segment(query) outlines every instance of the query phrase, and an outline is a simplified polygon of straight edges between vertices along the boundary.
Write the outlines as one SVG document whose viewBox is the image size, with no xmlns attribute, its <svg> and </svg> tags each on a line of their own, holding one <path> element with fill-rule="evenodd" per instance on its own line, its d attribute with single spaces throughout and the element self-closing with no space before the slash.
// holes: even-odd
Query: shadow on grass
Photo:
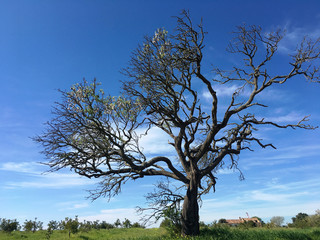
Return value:
<svg viewBox="0 0 320 240">
<path fill-rule="evenodd" d="M 89 240 L 90 238 L 89 237 L 80 235 L 79 238 L 85 240 Z"/>
</svg>

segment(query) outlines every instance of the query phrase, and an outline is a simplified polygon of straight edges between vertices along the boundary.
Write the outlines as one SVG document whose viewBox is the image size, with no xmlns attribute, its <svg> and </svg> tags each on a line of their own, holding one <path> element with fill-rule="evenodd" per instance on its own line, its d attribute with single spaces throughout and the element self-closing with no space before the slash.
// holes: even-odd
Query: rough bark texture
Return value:
<svg viewBox="0 0 320 240">
<path fill-rule="evenodd" d="M 183 207 L 182 212 L 182 235 L 184 236 L 189 235 L 194 236 L 199 235 L 200 231 L 199 226 L 199 215 L 198 194 L 198 182 L 196 176 L 192 176 L 190 183 L 188 186 L 187 193 L 184 199 Z"/>
</svg>

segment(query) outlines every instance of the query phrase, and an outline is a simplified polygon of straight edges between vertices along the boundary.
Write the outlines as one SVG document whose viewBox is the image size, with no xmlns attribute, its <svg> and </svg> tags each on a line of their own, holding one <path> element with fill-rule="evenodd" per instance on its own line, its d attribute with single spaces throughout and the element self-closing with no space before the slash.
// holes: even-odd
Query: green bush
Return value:
<svg viewBox="0 0 320 240">
<path fill-rule="evenodd" d="M 175 207 L 174 206 L 170 206 L 172 207 L 169 207 L 165 210 L 163 212 L 164 219 L 160 225 L 160 227 L 163 227 L 168 231 L 169 235 L 173 237 L 174 236 L 180 235 L 181 231 L 181 211 Z"/>
<path fill-rule="evenodd" d="M 100 223 L 100 228 L 103 229 L 110 229 L 114 228 L 114 225 L 106 222 L 107 221 L 102 221 L 102 223 Z"/>
<path fill-rule="evenodd" d="M 33 233 L 39 230 L 42 230 L 43 226 L 43 222 L 39 221 L 38 222 L 36 217 L 34 221 L 32 220 L 25 220 L 23 227 L 24 230 L 27 231 L 32 231 Z"/>
<path fill-rule="evenodd" d="M 64 221 L 62 221 L 63 228 L 68 231 L 69 238 L 70 240 L 71 233 L 74 234 L 78 232 L 79 230 L 80 222 L 79 224 L 78 218 L 76 215 L 75 219 L 70 218 L 66 217 Z"/>
<path fill-rule="evenodd" d="M 288 224 L 289 227 L 301 228 L 320 227 L 320 211 L 318 210 L 317 209 L 316 214 L 312 215 L 308 215 L 304 213 L 300 213 L 296 215 L 297 216 L 292 218 L 293 222 L 292 224 Z"/>
<path fill-rule="evenodd" d="M 49 222 L 47 226 L 49 226 L 47 227 L 53 230 L 55 230 L 59 229 L 59 223 L 56 221 L 53 220 Z"/>
<path fill-rule="evenodd" d="M 12 233 L 11 232 L 19 230 L 20 226 L 18 221 L 16 219 L 12 220 L 8 219 L 0 219 L 0 230 L 8 233 Z"/>
</svg>

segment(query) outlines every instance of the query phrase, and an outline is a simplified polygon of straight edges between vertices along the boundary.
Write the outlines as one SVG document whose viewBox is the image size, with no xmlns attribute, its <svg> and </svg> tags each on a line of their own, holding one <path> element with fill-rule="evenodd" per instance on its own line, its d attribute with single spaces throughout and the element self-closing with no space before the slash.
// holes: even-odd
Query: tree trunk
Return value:
<svg viewBox="0 0 320 240">
<path fill-rule="evenodd" d="M 182 225 L 182 235 L 184 236 L 189 235 L 194 236 L 199 235 L 200 232 L 199 227 L 199 207 L 197 199 L 198 191 L 198 181 L 196 175 L 193 175 L 188 186 L 187 193 L 184 199 L 182 211 L 181 221 Z"/>
</svg>

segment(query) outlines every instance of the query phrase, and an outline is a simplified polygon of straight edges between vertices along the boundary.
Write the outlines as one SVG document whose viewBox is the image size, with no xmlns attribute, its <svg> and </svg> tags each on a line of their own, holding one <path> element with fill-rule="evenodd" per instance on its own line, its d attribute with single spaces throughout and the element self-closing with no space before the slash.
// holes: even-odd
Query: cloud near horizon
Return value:
<svg viewBox="0 0 320 240">
<path fill-rule="evenodd" d="M 24 181 L 17 180 L 15 181 L 11 180 L 4 183 L 3 187 L 8 189 L 21 188 L 51 188 L 55 189 L 64 188 L 68 188 L 78 186 L 85 186 L 92 185 L 98 182 L 98 181 L 85 178 L 86 177 L 81 177 L 77 174 L 73 173 L 63 173 L 49 172 L 45 173 L 44 171 L 43 165 L 35 162 L 21 162 L 17 163 L 13 162 L 7 162 L 0 165 L 0 171 L 9 172 L 14 172 L 22 174 L 25 176 Z"/>
</svg>

